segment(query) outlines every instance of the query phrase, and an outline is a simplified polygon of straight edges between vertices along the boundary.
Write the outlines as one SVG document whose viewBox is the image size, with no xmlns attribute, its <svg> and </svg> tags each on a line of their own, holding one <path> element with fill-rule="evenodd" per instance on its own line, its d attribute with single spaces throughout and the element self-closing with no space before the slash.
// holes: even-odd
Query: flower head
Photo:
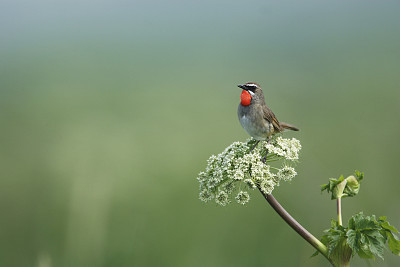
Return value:
<svg viewBox="0 0 400 267">
<path fill-rule="evenodd" d="M 204 190 L 200 191 L 199 198 L 201 200 L 204 202 L 207 202 L 212 199 L 212 194 L 206 189 L 202 189 Z"/>
<path fill-rule="evenodd" d="M 242 191 L 240 191 L 235 198 L 236 199 L 238 203 L 243 205 L 247 203 L 250 199 L 250 195 L 246 192 Z"/>
<path fill-rule="evenodd" d="M 216 196 L 215 200 L 217 204 L 224 206 L 228 204 L 229 202 L 228 194 L 224 191 L 220 191 Z"/>
<path fill-rule="evenodd" d="M 287 181 L 291 181 L 297 174 L 297 173 L 293 167 L 288 166 L 284 166 L 283 168 L 279 170 L 277 174 L 278 178 Z"/>
<path fill-rule="evenodd" d="M 249 193 L 239 190 L 244 187 L 252 189 L 258 188 L 267 194 L 271 194 L 274 189 L 278 186 L 281 180 L 288 181 L 292 179 L 297 174 L 294 169 L 288 164 L 298 159 L 298 154 L 301 148 L 300 142 L 296 139 L 285 139 L 279 136 L 273 138 L 270 142 L 263 141 L 251 151 L 250 150 L 255 143 L 255 139 L 250 139 L 245 142 L 234 142 L 221 153 L 217 155 L 213 155 L 208 159 L 205 171 L 200 172 L 197 178 L 200 184 L 200 191 L 199 198 L 205 202 L 215 199 L 216 203 L 224 206 L 231 202 L 231 198 L 235 198 L 238 203 L 243 204 L 248 202 L 250 198 Z M 280 161 L 285 161 L 281 168 L 272 167 L 269 163 Z M 267 154 L 265 163 L 260 160 Z"/>
<path fill-rule="evenodd" d="M 271 194 L 274 189 L 275 184 L 274 183 L 272 180 L 265 180 L 261 182 L 260 187 L 261 191 L 262 191 L 266 194 Z"/>
</svg>

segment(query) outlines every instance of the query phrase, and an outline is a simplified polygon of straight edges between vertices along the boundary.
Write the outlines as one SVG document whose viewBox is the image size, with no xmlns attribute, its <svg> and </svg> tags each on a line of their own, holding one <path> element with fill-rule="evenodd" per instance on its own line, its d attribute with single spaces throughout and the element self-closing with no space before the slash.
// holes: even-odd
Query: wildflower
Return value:
<svg viewBox="0 0 400 267">
<path fill-rule="evenodd" d="M 223 206 L 227 205 L 229 202 L 228 194 L 224 191 L 220 191 L 217 195 L 215 199 L 216 203 Z"/>
<path fill-rule="evenodd" d="M 242 169 L 236 169 L 235 173 L 234 171 L 233 179 L 236 180 L 242 180 L 244 178 L 244 174 Z"/>
<path fill-rule="evenodd" d="M 293 179 L 297 174 L 297 173 L 293 167 L 288 166 L 284 166 L 283 168 L 278 171 L 277 175 L 279 178 L 280 179 L 287 181 L 289 181 Z"/>
<path fill-rule="evenodd" d="M 233 182 L 230 182 L 228 183 L 223 186 L 223 190 L 227 193 L 229 194 L 233 192 L 235 190 L 235 186 Z"/>
<path fill-rule="evenodd" d="M 240 191 L 235 198 L 236 199 L 238 203 L 243 205 L 247 203 L 250 199 L 250 195 L 246 192 L 242 191 Z"/>
<path fill-rule="evenodd" d="M 255 147 L 251 152 L 250 149 L 255 145 L 255 139 L 250 139 L 245 142 L 234 142 L 221 153 L 217 155 L 213 155 L 208 159 L 205 171 L 200 172 L 197 178 L 200 185 L 200 192 L 199 197 L 202 201 L 207 202 L 213 199 L 219 204 L 223 206 L 227 205 L 234 198 L 242 204 L 246 196 L 249 196 L 247 192 L 240 191 L 241 183 L 252 189 L 259 188 L 266 194 L 271 194 L 274 189 L 278 186 L 281 180 L 287 181 L 290 180 L 297 174 L 293 168 L 289 166 L 290 162 L 294 161 L 298 159 L 298 154 L 301 148 L 300 142 L 294 138 L 290 139 L 285 139 L 280 136 L 272 138 L 270 143 L 262 141 L 260 146 Z M 270 168 L 269 162 L 284 160 L 285 164 L 280 168 Z M 261 160 L 267 152 L 267 164 L 264 164 Z"/>
<path fill-rule="evenodd" d="M 271 194 L 274 189 L 274 182 L 271 180 L 265 180 L 263 181 L 262 181 L 260 185 L 260 189 L 266 194 Z"/>
<path fill-rule="evenodd" d="M 199 195 L 199 199 L 204 202 L 207 202 L 212 199 L 212 195 L 207 189 L 203 189 L 200 193 Z"/>
</svg>

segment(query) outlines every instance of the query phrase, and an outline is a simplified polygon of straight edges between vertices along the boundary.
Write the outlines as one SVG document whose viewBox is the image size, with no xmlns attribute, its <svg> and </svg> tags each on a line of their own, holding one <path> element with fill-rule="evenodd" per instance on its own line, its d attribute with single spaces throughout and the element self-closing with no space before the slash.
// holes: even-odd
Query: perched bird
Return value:
<svg viewBox="0 0 400 267">
<path fill-rule="evenodd" d="M 257 141 L 253 148 L 250 151 L 254 149 L 261 140 L 265 140 L 269 141 L 270 137 L 274 134 L 282 132 L 286 130 L 300 131 L 298 128 L 290 124 L 283 122 L 279 122 L 275 115 L 267 105 L 266 105 L 263 92 L 259 84 L 252 82 L 248 82 L 237 86 L 243 90 L 240 97 L 241 101 L 238 107 L 238 117 L 241 124 L 245 131 Z"/>
</svg>

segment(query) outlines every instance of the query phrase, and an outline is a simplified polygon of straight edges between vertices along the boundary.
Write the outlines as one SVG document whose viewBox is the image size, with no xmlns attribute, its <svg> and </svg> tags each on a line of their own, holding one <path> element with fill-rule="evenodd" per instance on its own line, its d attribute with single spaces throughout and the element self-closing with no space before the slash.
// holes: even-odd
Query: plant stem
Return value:
<svg viewBox="0 0 400 267">
<path fill-rule="evenodd" d="M 338 224 L 341 225 L 342 225 L 342 221 L 341 208 L 341 198 L 338 198 L 337 201 L 337 208 L 338 220 Z"/>
<path fill-rule="evenodd" d="M 284 221 L 302 237 L 316 249 L 333 265 L 335 265 L 334 264 L 330 258 L 329 260 L 328 254 L 328 250 L 326 246 L 320 241 L 310 233 L 291 216 L 279 203 L 271 194 L 268 195 L 263 192 L 259 189 L 259 190 L 264 197 L 267 201 L 277 213 L 281 216 Z"/>
</svg>

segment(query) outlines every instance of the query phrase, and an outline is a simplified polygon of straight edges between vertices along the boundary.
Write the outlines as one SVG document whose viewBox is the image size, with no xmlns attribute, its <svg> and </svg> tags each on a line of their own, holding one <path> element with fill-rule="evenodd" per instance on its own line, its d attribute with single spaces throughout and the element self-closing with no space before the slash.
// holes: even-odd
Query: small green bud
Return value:
<svg viewBox="0 0 400 267">
<path fill-rule="evenodd" d="M 322 191 L 326 190 L 329 194 L 330 191 L 332 193 L 331 198 L 332 199 L 336 199 L 346 197 L 352 197 L 358 194 L 359 193 L 360 185 L 360 181 L 364 178 L 364 174 L 356 170 L 355 175 L 351 175 L 344 179 L 343 175 L 338 178 L 339 179 L 330 178 L 328 184 L 325 184 L 321 186 L 321 191 Z"/>
</svg>

